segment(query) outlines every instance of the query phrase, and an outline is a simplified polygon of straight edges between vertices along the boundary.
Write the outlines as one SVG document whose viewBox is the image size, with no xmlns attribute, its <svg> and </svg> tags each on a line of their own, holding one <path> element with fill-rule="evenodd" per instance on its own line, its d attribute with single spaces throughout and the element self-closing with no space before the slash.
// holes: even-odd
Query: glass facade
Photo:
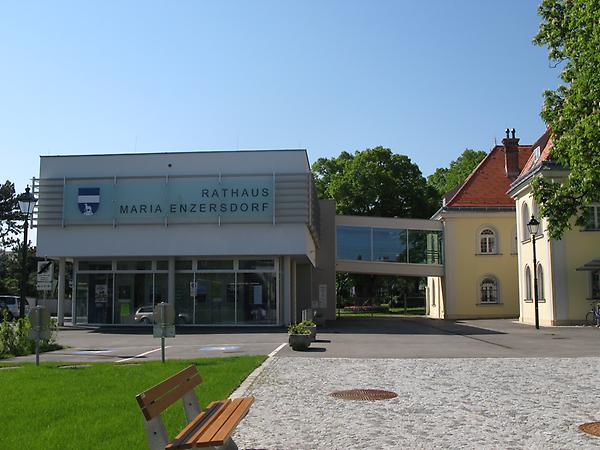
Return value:
<svg viewBox="0 0 600 450">
<path fill-rule="evenodd" d="M 443 265 L 443 231 L 364 227 L 343 225 L 337 225 L 336 230 L 336 246 L 337 258 L 343 260 L 362 260 L 374 262 L 382 262 Z"/>
<path fill-rule="evenodd" d="M 184 259 L 175 261 L 174 304 L 177 324 L 219 324 L 232 325 L 247 324 L 277 324 L 277 276 L 275 259 L 249 259 L 229 260 Z M 136 317 L 136 310 L 152 307 L 157 303 L 168 300 L 168 262 L 163 260 L 153 261 L 118 260 L 114 261 L 78 261 L 76 279 L 77 287 L 75 308 L 78 323 L 111 324 L 130 324 L 143 323 L 143 316 Z"/>
</svg>

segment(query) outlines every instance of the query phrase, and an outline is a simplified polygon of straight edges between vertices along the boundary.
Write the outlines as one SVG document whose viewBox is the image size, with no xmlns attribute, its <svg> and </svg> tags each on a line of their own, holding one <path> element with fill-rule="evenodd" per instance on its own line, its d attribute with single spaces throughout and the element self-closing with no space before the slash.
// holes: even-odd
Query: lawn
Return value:
<svg viewBox="0 0 600 450">
<path fill-rule="evenodd" d="M 379 312 L 371 313 L 365 312 L 357 313 L 345 311 L 342 309 L 337 309 L 337 315 L 343 317 L 389 317 L 400 316 L 409 315 L 407 316 L 416 315 L 425 315 L 425 307 L 408 307 L 406 310 L 406 315 L 404 308 L 390 308 L 389 313 Z"/>
<path fill-rule="evenodd" d="M 265 356 L 244 356 L 229 358 L 212 358 L 192 360 L 172 360 L 163 364 L 159 361 L 139 364 L 92 363 L 89 367 L 76 369 L 58 368 L 62 363 L 45 363 L 37 367 L 33 364 L 24 364 L 18 369 L 0 369 L 0 422 L 2 426 L 0 437 L 0 448 L 13 449 L 148 449 L 142 415 L 134 396 L 191 364 L 195 363 L 204 382 L 196 389 L 202 408 L 214 400 L 227 398 L 251 371 L 265 360 Z M 178 401 L 164 412 L 163 416 L 169 436 L 173 437 L 185 424 L 182 404 Z M 1 363 L 0 367 L 7 367 L 10 363 Z"/>
</svg>

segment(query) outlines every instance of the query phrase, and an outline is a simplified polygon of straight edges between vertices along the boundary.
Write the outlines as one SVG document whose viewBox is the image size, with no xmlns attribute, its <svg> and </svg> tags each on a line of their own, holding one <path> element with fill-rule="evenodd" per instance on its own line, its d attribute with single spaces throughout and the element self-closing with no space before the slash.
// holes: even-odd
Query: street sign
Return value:
<svg viewBox="0 0 600 450">
<path fill-rule="evenodd" d="M 153 337 L 158 338 L 170 338 L 175 337 L 175 325 L 169 325 L 163 326 L 155 324 L 153 327 Z"/>
<path fill-rule="evenodd" d="M 39 291 L 52 291 L 53 289 L 53 285 L 52 281 L 48 281 L 50 282 L 37 282 L 36 285 L 36 289 Z"/>
<path fill-rule="evenodd" d="M 154 310 L 153 316 L 155 324 L 163 326 L 173 325 L 175 320 L 175 316 L 174 305 L 170 303 L 161 302 L 161 303 L 155 305 Z"/>
<path fill-rule="evenodd" d="M 41 306 L 36 306 L 30 309 L 29 315 L 31 326 L 30 333 L 30 337 L 32 340 L 39 339 L 50 339 L 50 315 L 48 311 L 45 307 Z"/>
<path fill-rule="evenodd" d="M 162 302 L 155 305 L 153 315 L 155 323 L 153 327 L 153 336 L 161 339 L 161 359 L 164 364 L 165 361 L 165 338 L 170 337 L 170 338 L 175 337 L 175 324 L 174 326 L 175 317 L 174 304 Z"/>
<path fill-rule="evenodd" d="M 54 270 L 54 265 L 52 261 L 38 261 L 37 266 L 37 282 L 45 283 L 52 282 L 53 278 Z"/>
</svg>

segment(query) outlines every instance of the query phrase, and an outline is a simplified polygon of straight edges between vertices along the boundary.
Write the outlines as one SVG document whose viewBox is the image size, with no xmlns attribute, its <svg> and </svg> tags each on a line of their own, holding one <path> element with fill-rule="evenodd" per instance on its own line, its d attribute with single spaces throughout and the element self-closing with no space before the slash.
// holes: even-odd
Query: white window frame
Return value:
<svg viewBox="0 0 600 450">
<path fill-rule="evenodd" d="M 544 272 L 543 267 L 541 263 L 538 263 L 536 268 L 537 272 L 538 292 L 538 301 L 544 301 L 545 299 L 544 278 Z"/>
<path fill-rule="evenodd" d="M 524 272 L 525 294 L 525 301 L 529 301 L 529 302 L 533 300 L 532 286 L 533 286 L 532 278 L 531 269 L 528 264 L 527 266 L 526 264 Z"/>
<path fill-rule="evenodd" d="M 600 231 L 600 204 L 594 203 L 595 204 L 587 205 L 587 209 L 592 211 L 592 217 L 593 215 L 592 223 L 590 223 L 589 218 L 585 226 L 585 230 L 590 231 Z"/>
<path fill-rule="evenodd" d="M 484 305 L 493 304 L 500 304 L 500 297 L 499 282 L 496 276 L 491 275 L 487 275 L 482 277 L 478 284 L 479 303 Z M 486 293 L 490 290 L 486 290 L 485 299 L 484 296 L 484 285 L 488 280 L 492 281 L 494 284 L 495 297 L 490 300 L 488 294 Z"/>
<path fill-rule="evenodd" d="M 478 253 L 483 254 L 498 254 L 498 245 L 497 232 L 493 228 L 489 227 L 483 227 L 478 234 L 479 240 Z"/>
<path fill-rule="evenodd" d="M 522 242 L 528 241 L 531 237 L 527 225 L 530 219 L 529 207 L 527 203 L 528 202 L 523 202 L 522 206 L 521 207 L 521 216 L 522 222 L 521 226 L 522 232 Z"/>
</svg>

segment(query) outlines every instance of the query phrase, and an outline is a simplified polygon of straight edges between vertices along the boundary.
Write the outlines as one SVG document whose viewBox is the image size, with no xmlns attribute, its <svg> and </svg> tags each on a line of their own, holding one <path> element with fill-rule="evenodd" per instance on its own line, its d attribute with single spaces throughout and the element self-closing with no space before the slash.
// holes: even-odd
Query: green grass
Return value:
<svg viewBox="0 0 600 450">
<path fill-rule="evenodd" d="M 215 400 L 227 398 L 251 371 L 265 360 L 265 356 L 244 356 L 240 357 L 166 361 L 164 365 L 160 361 L 146 362 L 140 365 L 104 363 L 91 363 L 90 367 L 78 369 L 60 369 L 56 367 L 66 363 L 45 363 L 37 367 L 33 364 L 24 364 L 18 369 L 0 370 L 0 422 L 2 426 L 0 437 L 0 447 L 8 449 L 147 449 L 147 442 L 143 424 L 143 417 L 135 399 L 136 395 L 191 364 L 195 364 L 204 382 L 196 390 L 202 407 Z M 162 414 L 170 438 L 174 437 L 185 425 L 182 403 L 178 401 Z M 1 363 L 0 368 L 15 364 Z"/>
<path fill-rule="evenodd" d="M 338 309 L 337 311 L 339 316 L 344 317 L 385 317 L 404 316 L 404 308 L 390 308 L 389 313 L 384 313 L 380 312 L 371 314 L 372 313 L 356 313 L 346 312 L 342 310 Z M 408 307 L 406 311 L 406 315 L 425 315 L 425 307 Z"/>
</svg>

